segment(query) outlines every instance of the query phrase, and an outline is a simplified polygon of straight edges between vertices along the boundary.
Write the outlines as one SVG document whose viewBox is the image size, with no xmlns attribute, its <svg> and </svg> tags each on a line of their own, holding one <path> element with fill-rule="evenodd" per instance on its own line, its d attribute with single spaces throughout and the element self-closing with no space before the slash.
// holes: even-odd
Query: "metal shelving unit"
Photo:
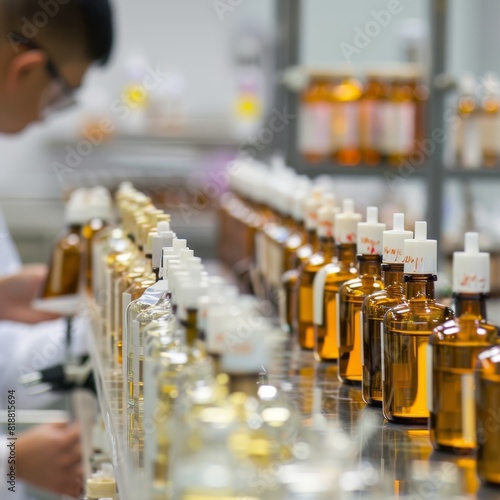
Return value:
<svg viewBox="0 0 500 500">
<path fill-rule="evenodd" d="M 457 179 L 465 182 L 484 179 L 500 179 L 500 168 L 489 168 L 470 170 L 450 169 L 444 165 L 444 142 L 434 141 L 434 150 L 427 158 L 425 165 L 419 167 L 415 166 L 415 170 L 409 177 L 424 180 L 427 186 L 427 196 L 426 215 L 429 237 L 442 241 L 444 189 L 447 179 Z M 449 0 L 429 0 L 432 58 L 429 74 L 430 90 L 428 110 L 427 132 L 445 128 L 445 100 L 449 87 L 436 84 L 446 72 L 446 59 L 448 34 Z M 294 166 L 298 173 L 312 176 L 327 175 L 358 178 L 363 177 L 373 178 L 378 177 L 382 178 L 391 173 L 398 175 L 398 168 L 390 165 L 343 167 L 331 163 L 309 164 L 299 155 L 296 147 L 297 119 L 276 140 L 275 147 L 285 152 L 287 164 Z M 300 16 L 301 0 L 277 0 L 277 14 L 280 26 L 277 47 L 278 55 L 276 63 L 278 74 L 288 68 L 299 64 Z M 291 114 L 298 115 L 298 101 L 297 94 L 291 91 L 278 81 L 276 87 L 275 104 L 280 109 L 285 106 Z"/>
</svg>

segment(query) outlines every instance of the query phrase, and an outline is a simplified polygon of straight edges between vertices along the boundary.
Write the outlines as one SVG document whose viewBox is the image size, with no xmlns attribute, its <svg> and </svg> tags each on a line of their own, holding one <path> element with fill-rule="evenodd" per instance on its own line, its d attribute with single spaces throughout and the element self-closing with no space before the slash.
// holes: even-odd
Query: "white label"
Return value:
<svg viewBox="0 0 500 500">
<path fill-rule="evenodd" d="M 332 128 L 332 132 L 333 150 L 336 151 L 340 149 L 357 147 L 359 142 L 359 102 L 346 102 L 344 103 L 335 103 L 333 107 Z"/>
<path fill-rule="evenodd" d="M 332 110 L 332 104 L 326 103 L 303 104 L 300 109 L 299 130 L 298 142 L 301 153 L 309 153 L 321 155 L 328 155 L 332 150 L 331 124 Z"/>
<path fill-rule="evenodd" d="M 481 142 L 479 124 L 476 118 L 467 118 L 461 120 L 462 140 L 459 147 L 461 148 L 461 162 L 463 167 L 468 168 L 475 168 L 480 167 L 482 159 Z"/>
<path fill-rule="evenodd" d="M 385 381 L 385 326 L 383 320 L 380 325 L 381 345 L 381 377 L 382 381 Z"/>
<path fill-rule="evenodd" d="M 225 333 L 226 323 L 226 316 L 222 306 L 212 306 L 209 310 L 207 315 L 206 332 L 206 339 L 207 351 L 211 354 L 222 354 L 224 351 L 226 331 Z"/>
<path fill-rule="evenodd" d="M 262 231 L 258 231 L 255 236 L 256 254 L 256 261 L 257 267 L 261 273 L 265 275 L 266 269 L 266 245 L 265 236 Z"/>
<path fill-rule="evenodd" d="M 324 288 L 326 280 L 326 276 L 333 270 L 335 266 L 330 264 L 321 268 L 316 274 L 314 278 L 313 285 L 313 320 L 314 324 L 322 326 L 324 322 Z"/>
<path fill-rule="evenodd" d="M 426 371 L 427 375 L 426 380 L 427 408 L 429 412 L 433 413 L 433 394 L 434 390 L 433 385 L 433 345 L 427 343 L 426 350 Z"/>
<path fill-rule="evenodd" d="M 370 99 L 362 101 L 361 106 L 362 119 L 363 129 L 361 133 L 361 138 L 362 146 L 367 149 L 372 149 L 379 150 L 381 142 L 381 107 L 379 102 Z"/>
<path fill-rule="evenodd" d="M 416 119 L 416 105 L 412 102 L 407 102 L 397 103 L 387 102 L 383 104 L 383 139 L 382 150 L 389 154 L 408 154 L 413 151 L 415 139 Z"/>
<path fill-rule="evenodd" d="M 484 153 L 500 155 L 500 114 L 496 113 L 490 114 L 485 113 L 479 116 L 479 124 L 483 155 Z"/>
<path fill-rule="evenodd" d="M 225 337 L 225 348 L 221 360 L 221 369 L 228 374 L 251 374 L 260 373 L 264 367 L 268 365 L 268 344 L 269 340 L 266 337 L 267 331 L 262 328 L 257 328 L 253 330 L 249 336 L 242 337 L 240 328 L 235 330 L 231 329 Z"/>
<path fill-rule="evenodd" d="M 475 391 L 474 374 L 463 374 L 461 377 L 461 396 L 462 418 L 462 425 L 463 439 L 468 443 L 475 443 L 476 439 L 475 437 L 476 429 L 475 406 L 474 393 Z"/>
</svg>

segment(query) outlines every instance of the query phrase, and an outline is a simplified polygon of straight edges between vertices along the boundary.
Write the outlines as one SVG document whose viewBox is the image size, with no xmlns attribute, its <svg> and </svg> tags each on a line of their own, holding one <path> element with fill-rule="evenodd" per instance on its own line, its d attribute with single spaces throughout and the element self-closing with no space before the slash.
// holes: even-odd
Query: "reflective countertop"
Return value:
<svg viewBox="0 0 500 500">
<path fill-rule="evenodd" d="M 362 401 L 361 388 L 344 385 L 338 381 L 336 364 L 317 363 L 311 352 L 301 351 L 297 346 L 297 342 L 292 342 L 277 364 L 270 369 L 269 382 L 275 384 L 290 383 L 292 397 L 305 420 L 312 416 L 314 403 L 314 395 L 321 395 L 321 411 L 327 420 L 335 420 L 345 432 L 358 441 L 360 446 L 359 457 L 360 462 L 370 462 L 380 473 L 380 479 L 389 482 L 392 498 L 404 497 L 418 499 L 443 498 L 500 499 L 500 487 L 481 485 L 476 474 L 476 461 L 474 456 L 447 454 L 434 451 L 429 438 L 429 430 L 425 427 L 395 425 L 385 420 L 380 409 L 368 406 Z M 365 420 L 370 420 L 370 436 L 360 435 L 367 426 L 360 425 Z"/>
</svg>

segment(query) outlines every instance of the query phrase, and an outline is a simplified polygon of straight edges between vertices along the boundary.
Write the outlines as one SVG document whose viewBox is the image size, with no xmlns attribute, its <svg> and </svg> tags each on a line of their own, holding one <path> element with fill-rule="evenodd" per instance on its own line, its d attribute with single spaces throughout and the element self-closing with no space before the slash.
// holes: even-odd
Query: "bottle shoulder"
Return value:
<svg viewBox="0 0 500 500">
<path fill-rule="evenodd" d="M 342 285 L 340 293 L 346 296 L 353 295 L 357 296 L 362 295 L 369 295 L 375 292 L 384 290 L 384 285 L 381 279 L 370 279 L 362 278 L 358 277 L 348 281 Z"/>
<path fill-rule="evenodd" d="M 401 322 L 427 323 L 432 324 L 432 323 L 441 324 L 454 318 L 453 310 L 447 306 L 433 301 L 424 300 L 418 299 L 420 300 L 407 300 L 403 303 L 387 311 L 386 318 L 388 321 Z"/>
<path fill-rule="evenodd" d="M 387 311 L 405 303 L 405 297 L 402 293 L 400 296 L 387 296 L 387 290 L 382 290 L 367 296 L 363 304 L 363 309 L 368 316 L 368 317 L 376 319 L 383 319 L 385 314 Z"/>
<path fill-rule="evenodd" d="M 435 328 L 431 337 L 431 343 L 437 344 L 442 343 L 446 344 L 451 343 L 464 342 L 471 345 L 480 345 L 485 344 L 490 345 L 494 344 L 498 335 L 498 328 L 492 324 L 483 319 L 477 318 L 474 319 L 470 317 L 466 318 L 462 317 L 452 319 L 445 322 Z"/>
</svg>

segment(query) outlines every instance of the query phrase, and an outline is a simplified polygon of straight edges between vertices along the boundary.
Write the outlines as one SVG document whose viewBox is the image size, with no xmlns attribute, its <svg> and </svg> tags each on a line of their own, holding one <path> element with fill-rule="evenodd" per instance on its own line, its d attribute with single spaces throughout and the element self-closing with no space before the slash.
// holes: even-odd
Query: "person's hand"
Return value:
<svg viewBox="0 0 500 500">
<path fill-rule="evenodd" d="M 54 424 L 36 426 L 20 434 L 17 442 L 16 453 L 16 469 L 18 478 L 36 487 L 53 493 L 75 497 L 79 497 L 82 490 L 83 476 L 81 460 L 80 429 L 78 425 Z"/>
<path fill-rule="evenodd" d="M 24 267 L 18 274 L 4 277 L 0 279 L 0 319 L 32 324 L 57 319 L 58 315 L 50 314 L 45 312 L 37 311 L 32 308 L 32 302 L 40 290 L 47 275 L 47 268 L 43 265 L 32 265 Z"/>
</svg>

